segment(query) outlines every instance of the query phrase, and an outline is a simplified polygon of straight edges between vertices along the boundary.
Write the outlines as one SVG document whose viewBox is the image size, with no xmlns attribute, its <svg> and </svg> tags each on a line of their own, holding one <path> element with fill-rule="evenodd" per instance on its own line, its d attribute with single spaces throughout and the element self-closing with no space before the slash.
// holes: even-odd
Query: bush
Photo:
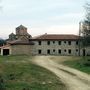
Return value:
<svg viewBox="0 0 90 90">
<path fill-rule="evenodd" d="M 84 66 L 90 67 L 90 59 L 87 59 L 84 64 Z"/>
<path fill-rule="evenodd" d="M 4 78 L 3 80 L 2 76 L 0 76 L 0 90 L 6 90 L 5 87 Z"/>
<path fill-rule="evenodd" d="M 23 90 L 31 90 L 28 88 L 23 88 Z"/>
<path fill-rule="evenodd" d="M 15 79 L 15 75 L 14 74 L 10 74 L 9 77 L 10 80 L 14 80 Z"/>
<path fill-rule="evenodd" d="M 89 61 L 90 61 L 90 59 L 86 60 Z"/>
</svg>

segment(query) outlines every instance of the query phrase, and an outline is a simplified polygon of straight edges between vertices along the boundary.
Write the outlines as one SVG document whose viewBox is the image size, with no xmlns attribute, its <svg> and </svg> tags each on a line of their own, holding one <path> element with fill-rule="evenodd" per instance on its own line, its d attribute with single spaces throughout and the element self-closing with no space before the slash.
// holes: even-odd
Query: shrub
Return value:
<svg viewBox="0 0 90 90">
<path fill-rule="evenodd" d="M 84 66 L 90 67 L 90 59 L 88 59 L 84 62 Z"/>
<path fill-rule="evenodd" d="M 2 76 L 0 76 L 0 90 L 6 90 L 5 87 L 4 78 L 3 80 Z"/>
</svg>

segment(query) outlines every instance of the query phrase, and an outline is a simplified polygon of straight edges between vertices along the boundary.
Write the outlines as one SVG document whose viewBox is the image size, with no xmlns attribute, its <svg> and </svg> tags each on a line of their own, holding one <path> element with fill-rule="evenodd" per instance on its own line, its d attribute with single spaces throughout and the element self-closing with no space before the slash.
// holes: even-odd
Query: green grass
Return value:
<svg viewBox="0 0 90 90">
<path fill-rule="evenodd" d="M 5 87 L 6 90 L 23 90 L 25 89 L 23 88 L 28 88 L 24 90 L 67 90 L 65 88 L 65 85 L 61 82 L 60 82 L 58 77 L 57 77 L 51 72 L 32 63 L 31 64 L 31 60 L 33 60 L 33 57 L 29 56 L 25 56 L 26 55 L 22 56 L 0 56 L 0 75 L 3 80 L 4 80 L 3 87 Z"/>
<path fill-rule="evenodd" d="M 80 57 L 76 57 L 78 58 L 74 57 L 70 59 L 74 59 L 72 60 L 68 60 L 63 62 L 63 64 L 67 65 L 68 66 L 79 70 L 88 74 L 90 74 L 90 66 L 86 66 L 85 63 L 90 63 L 90 61 L 87 61 L 87 59 L 90 59 L 90 57 L 84 57 L 86 58 Z"/>
</svg>

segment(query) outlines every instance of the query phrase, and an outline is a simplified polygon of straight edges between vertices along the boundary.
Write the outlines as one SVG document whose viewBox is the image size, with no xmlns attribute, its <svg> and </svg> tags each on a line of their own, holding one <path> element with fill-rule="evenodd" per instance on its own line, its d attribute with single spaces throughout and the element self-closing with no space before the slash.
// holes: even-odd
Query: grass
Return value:
<svg viewBox="0 0 90 90">
<path fill-rule="evenodd" d="M 51 72 L 34 64 L 30 62 L 32 61 L 30 60 L 33 60 L 33 57 L 29 56 L 22 55 L 24 56 L 0 56 L 0 76 L 3 80 L 3 87 L 5 87 L 5 89 L 6 90 L 66 90 L 65 85 L 61 82 L 60 82 L 58 77 L 57 77 Z M 1 89 L 0 87 L 0 90 L 4 90 L 4 89 Z"/>
<path fill-rule="evenodd" d="M 86 58 L 82 57 L 76 57 L 78 58 L 74 57 L 70 59 L 74 59 L 72 60 L 68 60 L 63 62 L 63 64 L 67 65 L 68 66 L 79 70 L 88 74 L 90 74 L 90 65 L 88 66 L 84 64 L 89 63 L 90 63 L 90 61 L 87 61 L 89 59 L 90 60 L 90 57 L 84 57 Z"/>
</svg>

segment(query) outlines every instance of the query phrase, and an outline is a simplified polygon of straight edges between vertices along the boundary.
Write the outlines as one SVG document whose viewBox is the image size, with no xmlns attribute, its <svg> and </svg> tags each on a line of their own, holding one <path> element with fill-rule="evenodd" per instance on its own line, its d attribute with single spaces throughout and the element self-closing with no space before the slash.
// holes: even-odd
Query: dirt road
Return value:
<svg viewBox="0 0 90 90">
<path fill-rule="evenodd" d="M 59 77 L 62 82 L 66 85 L 67 89 L 68 90 L 90 90 L 90 75 L 84 73 L 74 69 L 68 67 L 63 65 L 60 63 L 58 64 L 57 60 L 52 59 L 52 56 L 36 56 L 33 61 L 34 61 L 34 63 L 47 69 L 51 71 Z M 58 57 L 61 58 L 62 60 L 62 57 Z"/>
</svg>

